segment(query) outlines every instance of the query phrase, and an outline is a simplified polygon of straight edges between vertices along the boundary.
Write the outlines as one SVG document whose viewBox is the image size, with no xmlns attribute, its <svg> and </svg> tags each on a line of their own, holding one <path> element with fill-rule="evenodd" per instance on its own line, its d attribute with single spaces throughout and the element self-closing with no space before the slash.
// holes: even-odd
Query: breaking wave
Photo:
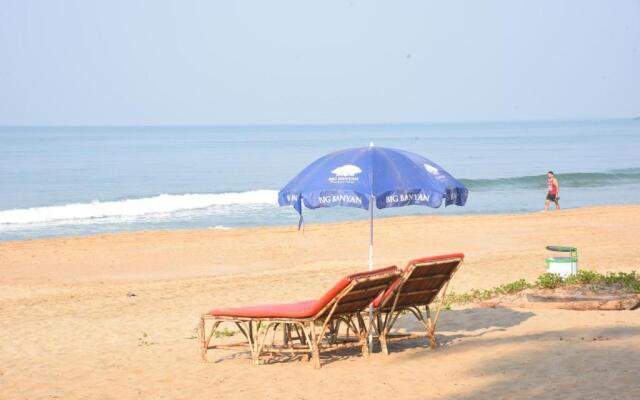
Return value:
<svg viewBox="0 0 640 400">
<path fill-rule="evenodd" d="M 219 208 L 223 210 L 240 207 L 260 207 L 277 205 L 277 190 L 254 190 L 245 192 L 208 194 L 184 194 L 180 195 L 166 194 L 144 198 L 115 201 L 99 201 L 52 206 L 21 209 L 0 210 L 0 225 L 27 224 L 40 224 L 87 221 L 96 222 L 103 219 L 125 219 L 129 220 L 141 217 L 158 216 L 160 217 L 177 213 L 204 209 Z"/>
<path fill-rule="evenodd" d="M 277 207 L 278 192 L 274 190 L 253 190 L 243 192 L 192 194 L 163 194 L 150 197 L 108 201 L 98 201 L 19 209 L 0 210 L 0 230 L 22 229 L 26 226 L 41 225 L 91 224 L 162 220 L 167 219 L 185 219 L 210 214 L 231 214 L 262 210 L 268 208 Z M 630 184 L 640 184 L 640 167 L 602 172 L 557 174 L 562 187 L 578 188 L 601 187 Z M 546 187 L 546 175 L 542 175 L 489 179 L 459 179 L 471 192 L 482 192 L 516 190 L 537 190 Z"/>
</svg>

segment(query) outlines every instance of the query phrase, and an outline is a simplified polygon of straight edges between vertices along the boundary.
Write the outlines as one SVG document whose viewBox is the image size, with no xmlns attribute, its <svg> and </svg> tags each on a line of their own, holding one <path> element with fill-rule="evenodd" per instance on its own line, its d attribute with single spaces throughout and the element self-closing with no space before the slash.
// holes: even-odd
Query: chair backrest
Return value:
<svg viewBox="0 0 640 400">
<path fill-rule="evenodd" d="M 333 315 L 350 314 L 360 312 L 370 305 L 374 299 L 390 287 L 390 285 L 398 279 L 402 272 L 395 266 L 388 267 L 365 272 L 358 273 L 347 276 L 340 281 L 322 297 L 318 301 L 315 306 L 314 314 L 318 317 L 324 316 L 333 310 Z"/>
<path fill-rule="evenodd" d="M 383 296 L 378 299 L 375 305 L 384 309 L 388 309 L 392 307 L 397 295 L 396 309 L 400 309 L 406 307 L 426 305 L 430 304 L 442 289 L 450 280 L 461 264 L 464 258 L 464 254 L 459 253 L 418 259 L 410 261 L 404 270 L 400 281 L 388 289 Z"/>
</svg>

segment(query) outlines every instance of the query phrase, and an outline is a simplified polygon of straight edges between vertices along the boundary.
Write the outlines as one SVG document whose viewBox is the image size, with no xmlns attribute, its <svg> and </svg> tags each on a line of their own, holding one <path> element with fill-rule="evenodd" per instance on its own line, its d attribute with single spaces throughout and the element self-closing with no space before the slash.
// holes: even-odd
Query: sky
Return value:
<svg viewBox="0 0 640 400">
<path fill-rule="evenodd" d="M 640 117 L 640 0 L 574 1 L 375 1 L 234 0 L 186 1 L 108 1 L 0 0 L 0 125 L 175 125 L 405 123 L 613 118 Z"/>
</svg>

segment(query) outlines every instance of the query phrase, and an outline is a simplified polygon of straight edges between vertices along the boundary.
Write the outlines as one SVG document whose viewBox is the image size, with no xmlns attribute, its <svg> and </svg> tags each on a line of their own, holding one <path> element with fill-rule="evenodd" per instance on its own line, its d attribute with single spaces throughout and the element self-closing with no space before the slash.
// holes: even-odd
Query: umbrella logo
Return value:
<svg viewBox="0 0 640 400">
<path fill-rule="evenodd" d="M 332 172 L 334 175 L 344 177 L 352 177 L 362 172 L 362 170 L 358 167 L 354 165 L 347 164 L 347 165 L 342 166 L 335 169 Z"/>
<path fill-rule="evenodd" d="M 348 164 L 338 167 L 330 172 L 334 175 L 328 179 L 330 183 L 352 183 L 356 182 L 360 179 L 357 175 L 363 171 L 357 166 Z"/>
<path fill-rule="evenodd" d="M 424 166 L 427 171 L 428 172 L 432 174 L 439 174 L 439 172 L 438 168 L 435 167 L 425 163 Z"/>
</svg>

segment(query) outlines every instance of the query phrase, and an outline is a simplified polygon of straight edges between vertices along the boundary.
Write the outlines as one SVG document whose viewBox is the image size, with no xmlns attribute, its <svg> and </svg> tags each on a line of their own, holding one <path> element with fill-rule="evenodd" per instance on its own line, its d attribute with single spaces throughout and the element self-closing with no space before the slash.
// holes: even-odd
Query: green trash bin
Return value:
<svg viewBox="0 0 640 400">
<path fill-rule="evenodd" d="M 546 267 L 546 271 L 549 273 L 553 273 L 559 275 L 564 278 L 576 274 L 578 269 L 578 259 L 577 248 L 568 246 L 547 246 L 546 249 L 550 251 L 568 253 L 568 256 L 550 257 L 545 259 Z"/>
</svg>

